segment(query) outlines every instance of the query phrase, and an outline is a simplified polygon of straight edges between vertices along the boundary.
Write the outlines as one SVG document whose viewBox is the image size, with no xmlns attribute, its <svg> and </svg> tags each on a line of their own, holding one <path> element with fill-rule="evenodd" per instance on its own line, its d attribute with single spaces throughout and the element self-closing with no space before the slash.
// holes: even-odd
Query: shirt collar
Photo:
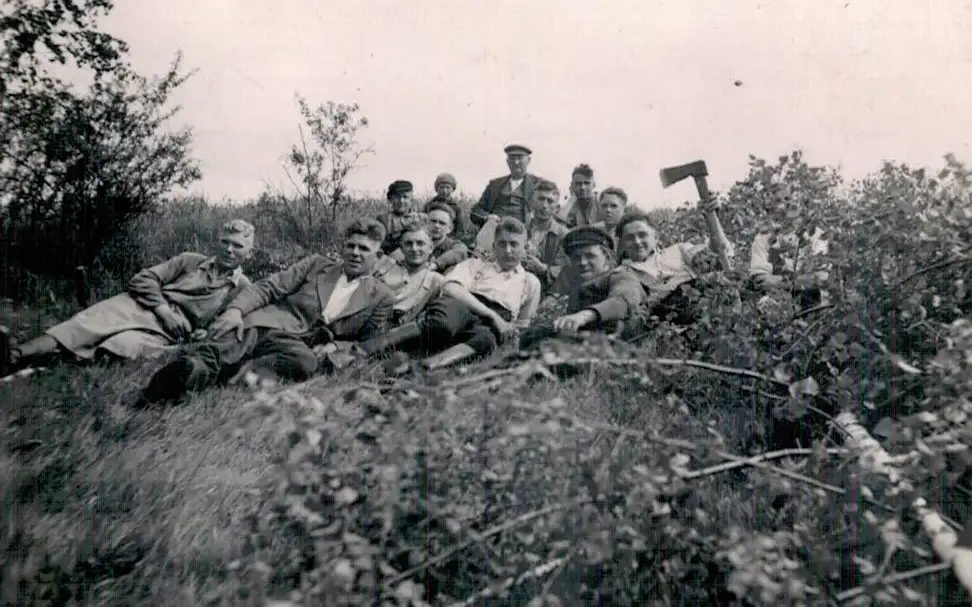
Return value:
<svg viewBox="0 0 972 607">
<path fill-rule="evenodd" d="M 490 261 L 492 267 L 499 273 L 508 273 L 519 274 L 524 271 L 522 264 L 518 264 L 513 268 L 509 270 L 503 270 L 501 266 L 495 261 Z"/>
<path fill-rule="evenodd" d="M 234 287 L 239 285 L 239 283 L 243 276 L 243 271 L 241 266 L 238 266 L 227 276 L 219 270 L 218 263 L 216 257 L 211 257 L 200 263 L 199 268 L 205 271 L 215 277 L 226 277 Z"/>
</svg>

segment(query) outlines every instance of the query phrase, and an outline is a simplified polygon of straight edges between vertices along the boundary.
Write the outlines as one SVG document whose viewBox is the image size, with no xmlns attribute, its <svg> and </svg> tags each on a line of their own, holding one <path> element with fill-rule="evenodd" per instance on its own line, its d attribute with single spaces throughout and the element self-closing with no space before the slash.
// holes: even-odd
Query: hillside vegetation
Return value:
<svg viewBox="0 0 972 607">
<path fill-rule="evenodd" d="M 436 376 L 387 381 L 372 367 L 281 388 L 229 388 L 196 396 L 182 408 L 136 411 L 130 403 L 157 363 L 57 368 L 1 385 L 3 600 L 32 596 L 35 604 L 284 605 L 384 605 L 965 604 L 969 597 L 926 533 L 912 503 L 919 496 L 957 531 L 968 517 L 967 483 L 972 352 L 968 250 L 972 220 L 968 170 L 951 158 L 936 176 L 893 163 L 861 182 L 844 183 L 830 167 L 812 167 L 797 152 L 769 163 L 752 158 L 750 173 L 721 196 L 720 218 L 737 247 L 738 272 L 705 274 L 695 294 L 705 313 L 684 333 L 660 321 L 640 344 L 558 341 L 533 358 L 506 352 L 491 361 Z M 219 222 L 234 214 L 256 223 L 261 251 L 249 270 L 254 276 L 275 270 L 306 252 L 292 245 L 283 214 L 266 198 L 260 205 L 216 206 L 197 200 L 168 205 L 133 222 L 124 237 L 108 243 L 92 267 L 100 295 L 113 294 L 136 269 L 186 249 L 203 250 L 213 243 Z M 803 312 L 786 294 L 762 299 L 744 281 L 749 244 L 761 224 L 805 234 L 820 228 L 831 247 L 817 262 L 829 268 L 827 305 Z M 73 312 L 67 288 L 46 280 L 24 280 L 22 292 L 34 305 L 8 307 L 3 317 L 29 336 Z M 847 433 L 856 419 L 898 460 L 891 476 L 874 471 L 873 458 L 859 458 Z M 704 220 L 690 209 L 656 214 L 663 235 L 672 240 L 703 236 Z M 315 236 L 314 249 L 326 250 L 342 217 Z M 372 212 L 378 204 L 362 202 L 353 213 Z"/>
</svg>

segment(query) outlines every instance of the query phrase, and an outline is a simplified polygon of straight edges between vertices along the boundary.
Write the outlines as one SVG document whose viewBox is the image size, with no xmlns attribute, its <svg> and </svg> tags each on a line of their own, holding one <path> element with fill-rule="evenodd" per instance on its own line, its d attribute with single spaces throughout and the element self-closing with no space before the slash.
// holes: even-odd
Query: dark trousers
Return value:
<svg viewBox="0 0 972 607">
<path fill-rule="evenodd" d="M 446 295 L 438 298 L 427 307 L 422 325 L 423 333 L 423 347 L 428 352 L 436 352 L 457 344 L 464 343 L 472 348 L 480 356 L 488 355 L 498 347 L 499 341 L 497 334 L 481 317 L 472 311 L 458 299 Z M 480 300 L 507 320 L 511 317 L 509 312 L 486 300 Z"/>
<path fill-rule="evenodd" d="M 219 339 L 203 342 L 189 348 L 183 356 L 191 361 L 193 369 L 188 383 L 191 388 L 197 390 L 230 377 L 244 362 L 252 361 L 258 366 L 272 371 L 281 378 L 304 382 L 317 371 L 318 361 L 310 345 L 317 342 L 315 333 L 295 334 L 273 329 L 261 328 L 250 328 L 245 330 L 241 340 L 237 339 L 234 331 Z"/>
</svg>

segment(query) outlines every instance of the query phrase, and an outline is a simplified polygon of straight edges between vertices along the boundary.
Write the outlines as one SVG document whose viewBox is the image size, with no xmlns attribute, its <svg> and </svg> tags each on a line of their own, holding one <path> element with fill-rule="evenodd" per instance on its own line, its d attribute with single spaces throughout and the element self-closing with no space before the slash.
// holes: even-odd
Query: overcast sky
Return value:
<svg viewBox="0 0 972 607">
<path fill-rule="evenodd" d="M 646 209 L 695 197 L 690 181 L 663 191 L 656 175 L 660 167 L 705 158 L 712 188 L 723 189 L 745 175 L 749 153 L 771 160 L 800 146 L 812 163 L 840 164 L 846 177 L 856 177 L 879 168 L 883 158 L 936 167 L 949 151 L 969 161 L 972 130 L 972 3 L 965 0 L 677 0 L 420 0 L 120 0 L 105 27 L 131 44 L 133 64 L 142 72 L 160 73 L 180 48 L 187 67 L 199 69 L 178 95 L 182 120 L 196 128 L 195 155 L 203 162 L 204 178 L 195 190 L 215 199 L 255 197 L 267 181 L 284 187 L 281 158 L 298 137 L 295 92 L 313 101 L 358 102 L 371 123 L 363 139 L 377 151 L 351 180 L 352 187 L 380 192 L 391 181 L 404 177 L 426 192 L 440 170 L 456 174 L 460 189 L 478 196 L 488 179 L 506 173 L 502 148 L 509 142 L 524 142 L 534 149 L 531 171 L 567 186 L 572 166 L 583 161 L 594 166 L 598 187 L 622 186 Z"/>
</svg>

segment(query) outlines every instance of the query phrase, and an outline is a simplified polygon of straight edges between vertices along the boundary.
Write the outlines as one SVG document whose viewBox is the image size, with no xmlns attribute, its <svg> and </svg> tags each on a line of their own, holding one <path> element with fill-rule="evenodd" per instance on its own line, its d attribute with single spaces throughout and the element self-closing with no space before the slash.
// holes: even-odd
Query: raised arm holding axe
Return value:
<svg viewBox="0 0 972 607">
<path fill-rule="evenodd" d="M 711 194 L 708 187 L 706 178 L 708 174 L 705 161 L 699 160 L 686 164 L 665 168 L 660 171 L 661 184 L 666 188 L 690 176 L 694 179 L 700 200 L 699 207 L 705 217 L 710 238 L 710 246 L 718 257 L 724 271 L 729 271 L 733 269 L 730 259 L 732 247 L 724 233 L 715 211 L 717 207 L 717 201 Z"/>
</svg>

